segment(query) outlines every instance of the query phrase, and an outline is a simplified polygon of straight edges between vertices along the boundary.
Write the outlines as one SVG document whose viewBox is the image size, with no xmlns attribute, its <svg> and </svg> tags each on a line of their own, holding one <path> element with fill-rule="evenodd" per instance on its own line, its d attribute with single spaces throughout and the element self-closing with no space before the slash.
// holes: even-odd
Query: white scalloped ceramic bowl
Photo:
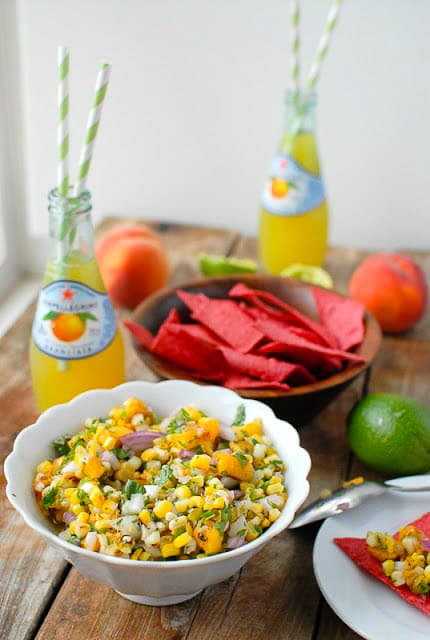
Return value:
<svg viewBox="0 0 430 640">
<path fill-rule="evenodd" d="M 7 480 L 7 497 L 29 526 L 55 548 L 84 575 L 98 582 L 106 584 L 134 602 L 153 605 L 167 605 L 187 600 L 208 586 L 226 579 L 237 571 L 272 538 L 288 527 L 297 510 L 307 497 L 309 490 L 307 478 L 310 468 L 310 456 L 300 445 L 297 431 L 287 422 L 277 419 L 271 409 L 261 402 L 243 399 L 232 391 L 220 387 L 202 386 L 190 382 L 173 380 L 156 383 L 140 381 L 126 383 L 111 390 L 94 390 L 82 394 L 66 404 L 56 406 L 43 413 L 36 423 L 24 429 L 16 438 L 13 450 L 5 462 L 5 473 Z M 136 561 L 99 554 L 72 545 L 59 538 L 39 510 L 32 492 L 32 481 L 35 468 L 39 462 L 52 456 L 51 441 L 61 434 L 78 432 L 85 418 L 106 415 L 111 408 L 120 404 L 132 395 L 145 401 L 159 415 L 166 415 L 178 407 L 194 403 L 206 413 L 231 424 L 239 403 L 245 403 L 247 420 L 261 416 L 266 432 L 271 438 L 287 468 L 285 476 L 289 497 L 279 519 L 257 539 L 237 549 L 205 558 L 172 562 Z"/>
</svg>

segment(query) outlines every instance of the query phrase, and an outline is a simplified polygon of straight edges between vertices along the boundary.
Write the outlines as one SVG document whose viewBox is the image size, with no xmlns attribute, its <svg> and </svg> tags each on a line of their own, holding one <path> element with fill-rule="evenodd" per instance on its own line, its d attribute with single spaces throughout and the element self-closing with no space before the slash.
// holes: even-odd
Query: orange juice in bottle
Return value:
<svg viewBox="0 0 430 640">
<path fill-rule="evenodd" d="M 287 92 L 287 126 L 278 151 L 273 160 L 270 175 L 264 187 L 260 217 L 259 240 L 260 257 L 266 270 L 277 275 L 286 267 L 295 263 L 320 266 L 323 262 L 327 246 L 328 222 L 328 211 L 320 169 L 315 132 L 316 93 L 312 93 L 305 97 L 299 93 Z M 295 133 L 290 133 L 297 121 L 301 123 Z"/>
<path fill-rule="evenodd" d="M 77 197 L 60 197 L 56 189 L 49 193 L 50 233 L 52 248 L 51 256 L 48 261 L 33 323 L 30 347 L 30 362 L 33 388 L 37 404 L 41 411 L 55 404 L 66 402 L 81 392 L 94 388 L 110 388 L 125 381 L 124 347 L 110 300 L 106 293 L 94 254 L 93 231 L 91 220 L 91 196 L 87 190 Z"/>
</svg>

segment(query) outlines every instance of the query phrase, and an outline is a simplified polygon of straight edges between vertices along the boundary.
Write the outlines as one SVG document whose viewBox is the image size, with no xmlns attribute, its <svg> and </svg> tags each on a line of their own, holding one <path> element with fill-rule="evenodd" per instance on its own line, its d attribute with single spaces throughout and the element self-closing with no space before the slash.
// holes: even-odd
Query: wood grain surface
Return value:
<svg viewBox="0 0 430 640">
<path fill-rule="evenodd" d="M 25 525 L 6 500 L 4 491 L 5 477 L 1 471 L 0 481 L 0 640 L 138 640 L 264 640 L 351 640 L 359 637 L 345 626 L 326 604 L 319 592 L 312 570 L 312 548 L 318 525 L 285 532 L 273 540 L 230 579 L 207 589 L 191 601 L 176 606 L 156 608 L 137 605 L 122 598 L 110 589 L 83 577 L 67 564 Z M 345 421 L 348 410 L 363 394 L 364 378 L 360 378 L 320 415 L 299 431 L 303 445 L 311 453 L 313 464 L 310 476 L 312 500 L 324 489 L 333 489 L 344 479 L 360 474 L 374 477 L 350 456 L 345 435 Z M 37 414 L 32 398 L 27 357 L 27 349 L 34 307 L 30 306 L 0 342 L 0 456 L 2 462 L 8 453 L 19 430 L 34 420 Z M 428 315 L 415 329 L 404 336 L 385 338 L 371 374 L 370 389 L 400 392 L 427 403 L 430 384 L 430 323 Z M 176 286 L 196 277 L 198 270 L 197 254 L 201 251 L 247 257 L 257 257 L 255 239 L 242 237 L 234 231 L 168 224 L 153 225 L 160 233 L 169 252 L 172 270 L 171 283 Z M 325 262 L 339 291 L 346 292 L 350 274 L 367 253 L 361 251 L 332 247 Z M 125 335 L 128 379 L 156 379 L 132 350 L 129 336 Z M 430 253 L 408 252 L 420 263 L 430 281 Z M 116 223 L 115 218 L 104 222 L 99 233 Z M 120 311 L 120 318 L 125 319 L 130 314 Z"/>
</svg>

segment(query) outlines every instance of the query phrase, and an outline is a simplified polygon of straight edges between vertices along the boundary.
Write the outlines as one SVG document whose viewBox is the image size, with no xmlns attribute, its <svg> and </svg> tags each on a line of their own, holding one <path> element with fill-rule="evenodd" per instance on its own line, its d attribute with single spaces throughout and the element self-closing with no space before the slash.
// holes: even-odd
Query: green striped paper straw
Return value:
<svg viewBox="0 0 430 640">
<path fill-rule="evenodd" d="M 69 71 L 69 51 L 67 47 L 58 46 L 58 113 L 57 133 L 58 153 L 57 184 L 59 195 L 65 197 L 68 195 L 69 179 L 68 156 L 69 146 L 69 128 L 68 124 L 69 102 L 69 91 L 68 87 Z"/>
<path fill-rule="evenodd" d="M 336 25 L 339 11 L 343 0 L 334 0 L 329 12 L 324 30 L 318 45 L 316 56 L 308 77 L 307 86 L 307 92 L 310 92 L 314 90 L 320 74 L 322 64 L 327 54 L 331 36 Z"/>
<path fill-rule="evenodd" d="M 78 174 L 74 189 L 74 196 L 77 197 L 85 190 L 87 178 L 93 154 L 95 141 L 101 116 L 104 101 L 107 90 L 111 68 L 111 64 L 103 63 L 99 71 L 97 79 L 93 101 L 89 114 L 84 144 L 81 150 Z"/>
<path fill-rule="evenodd" d="M 291 33 L 290 48 L 290 76 L 291 90 L 294 94 L 296 98 L 299 91 L 299 76 L 300 72 L 299 57 L 299 25 L 300 15 L 299 0 L 290 0 L 290 29 Z"/>
</svg>

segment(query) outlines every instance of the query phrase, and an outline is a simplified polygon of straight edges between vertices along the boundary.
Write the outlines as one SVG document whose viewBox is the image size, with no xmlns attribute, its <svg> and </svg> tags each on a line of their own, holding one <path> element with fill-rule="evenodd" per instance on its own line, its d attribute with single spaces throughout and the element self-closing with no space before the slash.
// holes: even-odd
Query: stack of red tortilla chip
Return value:
<svg viewBox="0 0 430 640">
<path fill-rule="evenodd" d="M 385 584 L 389 587 L 410 604 L 421 610 L 428 615 L 430 615 L 430 595 L 420 595 L 413 593 L 405 584 L 399 587 L 395 587 L 390 578 L 383 573 L 381 563 L 369 553 L 366 540 L 361 538 L 335 538 L 334 541 L 357 565 Z M 411 525 L 422 531 L 426 538 L 430 538 L 430 512 L 425 514 L 417 520 L 411 523 Z"/>
<path fill-rule="evenodd" d="M 268 292 L 252 289 L 241 282 L 232 288 L 227 299 L 209 298 L 202 293 L 194 294 L 179 289 L 176 293 L 189 311 L 189 320 L 183 322 L 176 308 L 172 310 L 154 336 L 142 326 L 131 322 L 125 323 L 134 336 L 147 350 L 189 371 L 190 375 L 199 379 L 216 382 L 232 389 L 259 388 L 286 390 L 325 378 L 342 369 L 346 363 L 362 363 L 364 359 L 350 350 L 362 342 L 364 334 L 364 309 L 361 304 L 313 286 L 312 291 L 320 322 L 313 320 Z"/>
</svg>

